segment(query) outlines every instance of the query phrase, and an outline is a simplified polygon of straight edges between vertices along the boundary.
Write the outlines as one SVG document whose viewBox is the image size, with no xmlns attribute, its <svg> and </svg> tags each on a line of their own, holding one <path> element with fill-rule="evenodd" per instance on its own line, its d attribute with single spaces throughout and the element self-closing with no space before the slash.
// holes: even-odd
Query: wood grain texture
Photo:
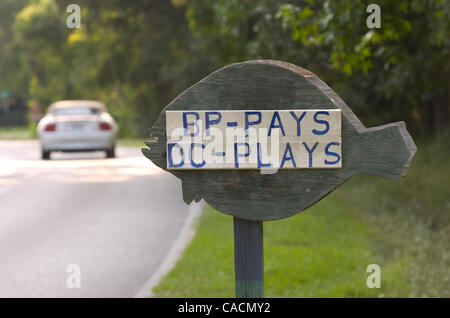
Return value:
<svg viewBox="0 0 450 318">
<path fill-rule="evenodd" d="M 252 221 L 234 218 L 234 244 L 235 266 L 235 290 L 237 298 L 260 298 L 264 297 L 264 272 L 263 249 L 263 221 Z"/>
<path fill-rule="evenodd" d="M 257 169 L 264 163 L 272 169 L 336 169 L 342 167 L 341 140 L 341 109 L 313 110 L 249 110 L 243 111 L 226 110 L 200 111 L 189 110 L 185 111 L 166 111 L 167 161 L 167 169 L 175 170 L 222 169 Z M 246 125 L 245 118 L 254 116 L 246 122 L 254 121 L 258 124 Z M 211 113 L 217 122 L 210 126 L 211 119 L 208 118 Z M 253 116 L 245 116 L 249 111 Z M 329 151 L 335 154 L 330 156 Z"/>
<path fill-rule="evenodd" d="M 149 148 L 142 149 L 144 155 L 166 171 L 166 135 L 165 110 L 243 110 L 250 105 L 254 105 L 251 109 L 264 110 L 281 109 L 325 109 L 340 108 L 342 113 L 342 169 L 333 170 L 317 169 L 280 170 L 274 174 L 261 174 L 259 170 L 200 170 L 169 171 L 182 180 L 184 202 L 189 203 L 193 200 L 198 201 L 202 198 L 219 211 L 243 219 L 259 221 L 285 218 L 304 210 L 328 194 L 341 184 L 357 173 L 364 173 L 394 179 L 404 176 L 416 151 L 416 147 L 403 122 L 394 123 L 367 129 L 340 98 L 323 82 L 314 74 L 297 66 L 284 62 L 268 60 L 257 60 L 229 65 L 212 73 L 182 93 L 165 108 L 151 130 L 152 136 L 158 140 L 154 143 L 146 143 Z"/>
</svg>

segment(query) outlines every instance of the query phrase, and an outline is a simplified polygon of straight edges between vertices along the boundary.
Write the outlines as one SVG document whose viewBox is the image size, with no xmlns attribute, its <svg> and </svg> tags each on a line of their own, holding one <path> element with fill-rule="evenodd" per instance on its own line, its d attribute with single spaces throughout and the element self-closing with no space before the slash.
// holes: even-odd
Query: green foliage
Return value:
<svg viewBox="0 0 450 318">
<path fill-rule="evenodd" d="M 378 1 L 381 11 L 381 29 L 368 29 L 366 7 L 372 1 L 322 0 L 248 0 L 181 0 L 163 1 L 153 0 L 96 2 L 85 0 L 77 1 L 81 8 L 81 29 L 67 29 L 66 24 L 68 0 L 2 0 L 0 4 L 0 90 L 8 90 L 25 99 L 35 99 L 45 106 L 58 99 L 99 99 L 105 102 L 119 122 L 122 136 L 147 136 L 147 130 L 156 119 L 161 109 L 179 93 L 209 73 L 226 64 L 251 59 L 275 59 L 284 60 L 309 69 L 317 74 L 345 100 L 366 125 L 370 126 L 404 119 L 415 134 L 426 135 L 447 125 L 449 112 L 449 34 L 450 2 L 441 0 L 422 1 L 418 0 Z"/>
<path fill-rule="evenodd" d="M 121 1 L 109 1 L 101 4 L 90 1 L 77 1 L 81 8 L 81 29 L 70 29 L 66 27 L 66 8 L 70 1 L 43 0 L 29 0 L 15 6 L 11 3 L 8 9 L 15 19 L 2 26 L 3 33 L 8 33 L 7 44 L 0 49 L 0 76 L 0 87 L 16 92 L 28 99 L 35 99 L 45 107 L 55 100 L 66 99 L 97 99 L 105 102 L 113 115 L 119 122 L 121 136 L 147 136 L 147 130 L 156 119 L 161 109 L 182 89 L 199 79 L 198 73 L 207 75 L 203 72 L 191 72 L 192 68 L 205 62 L 190 62 L 190 34 L 184 18 L 185 8 L 179 4 L 173 5 L 167 1 L 155 1 L 149 0 L 130 3 Z"/>
<path fill-rule="evenodd" d="M 400 0 L 396 1 L 382 0 L 377 2 L 381 9 L 381 29 L 369 29 L 365 23 L 369 15 L 365 10 L 371 1 L 324 0 L 270 1 L 266 0 L 244 1 L 218 1 L 194 0 L 189 2 L 188 12 L 189 25 L 201 49 L 210 51 L 218 65 L 245 59 L 264 58 L 282 59 L 307 68 L 316 73 L 332 87 L 369 126 L 395 120 L 405 120 L 416 133 L 424 135 L 444 127 L 448 123 L 449 97 L 450 39 L 448 22 L 450 18 L 450 2 L 441 0 L 423 1 Z"/>
</svg>

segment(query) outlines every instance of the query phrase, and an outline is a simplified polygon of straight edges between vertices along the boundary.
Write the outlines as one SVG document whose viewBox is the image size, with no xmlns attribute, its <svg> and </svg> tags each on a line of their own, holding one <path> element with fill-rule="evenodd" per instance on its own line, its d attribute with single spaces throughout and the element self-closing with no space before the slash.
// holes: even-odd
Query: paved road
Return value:
<svg viewBox="0 0 450 318">
<path fill-rule="evenodd" d="M 188 214 L 188 206 L 182 201 L 181 184 L 176 178 L 153 165 L 141 155 L 139 149 L 119 147 L 117 151 L 118 159 L 104 159 L 104 153 L 55 153 L 51 161 L 39 161 L 39 144 L 35 141 L 0 141 L 0 297 L 131 297 L 136 294 L 160 264 L 180 230 Z M 70 263 L 78 265 L 81 271 L 81 288 L 67 288 L 67 281 L 74 283 L 77 267 L 69 267 L 72 272 L 67 272 Z"/>
</svg>

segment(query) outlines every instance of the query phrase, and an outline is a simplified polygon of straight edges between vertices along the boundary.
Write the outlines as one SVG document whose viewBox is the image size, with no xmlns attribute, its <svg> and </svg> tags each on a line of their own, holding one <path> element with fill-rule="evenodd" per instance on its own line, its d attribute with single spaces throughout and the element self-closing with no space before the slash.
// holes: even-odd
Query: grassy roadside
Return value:
<svg viewBox="0 0 450 318">
<path fill-rule="evenodd" d="M 265 263 L 265 296 L 273 297 L 450 297 L 450 237 L 449 233 L 450 187 L 450 147 L 448 133 L 421 146 L 406 178 L 399 181 L 392 181 L 370 176 L 357 176 L 311 208 L 295 216 L 281 221 L 264 222 Z M 196 235 L 175 267 L 153 291 L 158 297 L 234 297 L 234 278 L 232 218 L 217 212 L 209 206 L 198 221 Z M 373 263 L 378 264 L 382 269 L 380 290 L 366 288 L 366 266 Z"/>
<path fill-rule="evenodd" d="M 1 127 L 0 130 L 0 140 L 20 140 L 35 139 L 36 137 L 34 132 L 33 134 L 33 127 L 23 126 L 19 126 L 21 127 Z"/>
<path fill-rule="evenodd" d="M 382 296 L 389 290 L 396 293 L 402 280 L 401 275 L 402 260 L 387 264 L 382 256 L 373 251 L 372 242 L 381 239 L 380 234 L 343 209 L 337 202 L 337 198 L 334 194 L 330 199 L 323 200 L 307 212 L 285 220 L 264 223 L 265 271 L 265 297 L 375 297 Z M 168 274 L 160 285 L 153 290 L 156 295 L 162 297 L 234 297 L 234 278 L 232 218 L 221 214 L 208 207 L 199 220 L 198 232 L 175 269 Z M 366 288 L 366 266 L 373 263 L 382 266 L 382 290 Z M 410 287 L 403 286 L 406 293 L 410 295 Z"/>
<path fill-rule="evenodd" d="M 126 138 L 124 139 L 118 139 L 117 141 L 117 145 L 124 147 L 131 147 L 140 148 L 145 147 L 144 141 L 147 141 L 151 138 L 143 139 L 135 138 L 135 139 Z"/>
</svg>

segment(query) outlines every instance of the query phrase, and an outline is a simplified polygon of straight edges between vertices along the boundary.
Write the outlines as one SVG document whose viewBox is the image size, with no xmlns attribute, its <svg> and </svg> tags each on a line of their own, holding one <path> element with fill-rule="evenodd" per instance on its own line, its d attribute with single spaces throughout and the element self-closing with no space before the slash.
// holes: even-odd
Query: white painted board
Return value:
<svg viewBox="0 0 450 318">
<path fill-rule="evenodd" d="M 306 110 L 297 109 L 295 110 L 251 110 L 239 111 L 227 110 L 205 111 L 197 110 L 175 111 L 166 111 L 166 125 L 167 143 L 166 152 L 168 169 L 303 169 L 319 168 L 334 169 L 342 167 L 341 109 L 328 109 Z"/>
</svg>

